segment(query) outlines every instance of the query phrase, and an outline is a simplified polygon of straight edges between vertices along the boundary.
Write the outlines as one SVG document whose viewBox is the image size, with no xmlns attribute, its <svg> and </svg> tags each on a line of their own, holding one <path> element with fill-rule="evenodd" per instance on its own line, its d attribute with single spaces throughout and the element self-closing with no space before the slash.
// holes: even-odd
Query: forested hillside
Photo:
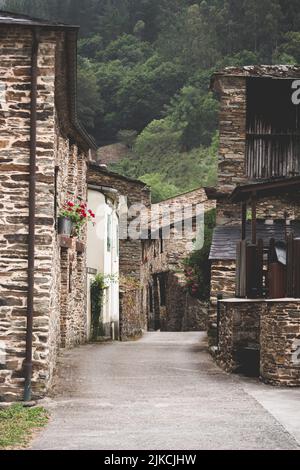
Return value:
<svg viewBox="0 0 300 470">
<path fill-rule="evenodd" d="M 230 65 L 245 65 L 255 63 L 295 63 L 300 61 L 300 0 L 78 0 L 7 0 L 4 5 L 7 9 L 81 25 L 81 36 L 79 46 L 79 107 L 81 119 L 100 145 L 120 141 L 126 142 L 129 148 L 128 157 L 114 168 L 130 176 L 141 177 L 153 186 L 156 200 L 203 184 L 214 185 L 216 175 L 217 121 L 217 102 L 208 89 L 210 76 L 214 69 Z"/>
</svg>

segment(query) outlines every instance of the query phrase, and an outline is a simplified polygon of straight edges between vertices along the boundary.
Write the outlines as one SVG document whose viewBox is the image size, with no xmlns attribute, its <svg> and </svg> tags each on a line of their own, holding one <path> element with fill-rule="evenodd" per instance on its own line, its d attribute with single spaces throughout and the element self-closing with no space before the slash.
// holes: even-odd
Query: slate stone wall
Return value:
<svg viewBox="0 0 300 470">
<path fill-rule="evenodd" d="M 253 348 L 257 346 L 260 353 L 259 367 L 261 380 L 272 385 L 289 386 L 300 386 L 300 303 L 296 300 L 286 299 L 277 301 L 227 301 L 221 302 L 221 308 L 219 338 L 219 348 L 217 356 L 217 360 L 220 366 L 229 372 L 238 371 L 243 365 L 243 348 Z"/>
<path fill-rule="evenodd" d="M 56 210 L 55 205 L 59 206 L 67 196 L 85 195 L 86 154 L 78 151 L 77 145 L 71 145 L 67 136 L 61 133 L 56 105 L 56 75 L 62 71 L 57 69 L 57 47 L 63 39 L 61 32 L 41 31 L 38 59 L 37 183 L 36 194 L 36 240 L 33 341 L 33 397 L 43 397 L 51 384 L 60 343 L 71 346 L 85 340 L 85 268 L 84 254 L 78 255 L 75 240 L 70 248 L 62 250 L 56 230 Z M 0 215 L 1 221 L 0 246 L 0 343 L 5 346 L 6 360 L 0 366 L 0 401 L 20 400 L 23 396 L 23 362 L 25 355 L 26 311 L 27 295 L 29 170 L 31 59 L 32 36 L 29 29 L 1 27 L 0 36 L 0 83 L 1 87 L 0 106 Z M 68 271 L 72 262 L 72 276 Z M 71 293 L 70 281 L 73 285 Z M 68 319 L 64 325 L 64 318 Z"/>
<path fill-rule="evenodd" d="M 167 278 L 166 304 L 165 321 L 165 326 L 162 331 L 205 331 L 207 326 L 208 312 L 208 306 L 206 302 L 202 302 L 196 298 L 190 296 L 186 290 L 184 276 L 177 273 L 169 272 Z"/>
<path fill-rule="evenodd" d="M 142 281 L 146 287 L 151 286 L 153 297 L 153 312 L 149 312 L 149 297 L 150 291 L 148 287 L 148 296 L 144 297 L 143 307 L 147 317 L 155 317 L 160 318 L 160 326 L 163 331 L 201 330 L 207 321 L 208 311 L 208 304 L 200 302 L 196 306 L 193 298 L 187 298 L 183 273 L 184 261 L 195 248 L 194 240 L 196 236 L 195 226 L 187 225 L 184 232 L 180 233 L 176 226 L 170 229 L 169 238 L 164 239 L 162 243 L 158 240 L 147 240 L 143 242 L 143 261 L 144 267 Z M 164 208 L 166 205 L 178 215 L 178 208 L 191 205 L 195 214 L 196 205 L 203 204 L 204 211 L 208 212 L 216 207 L 216 200 L 208 200 L 204 188 L 197 189 L 171 198 L 153 206 L 158 221 L 161 221 Z M 160 291 L 157 279 L 160 273 L 165 273 L 166 291 L 166 306 L 160 306 Z"/>
<path fill-rule="evenodd" d="M 238 370 L 241 366 L 240 357 L 244 348 L 258 346 L 260 341 L 260 319 L 264 306 L 262 302 L 240 301 L 225 301 L 220 303 L 219 343 L 218 362 L 226 371 L 231 372 Z"/>
<path fill-rule="evenodd" d="M 130 341 L 138 339 L 142 336 L 146 328 L 145 321 L 144 317 L 141 314 L 141 291 L 139 287 L 127 287 L 120 290 L 120 337 L 121 341 Z"/>
<path fill-rule="evenodd" d="M 241 204 L 232 204 L 228 199 L 228 195 L 239 185 L 249 183 L 251 179 L 247 176 L 245 159 L 246 151 L 246 117 L 247 107 L 246 84 L 247 77 L 252 76 L 260 77 L 271 76 L 280 78 L 295 77 L 299 76 L 299 67 L 274 66 L 270 67 L 260 66 L 238 68 L 232 67 L 215 74 L 211 86 L 218 95 L 220 102 L 219 124 L 220 138 L 217 193 L 221 196 L 217 203 L 217 225 L 241 225 Z M 213 337 L 211 326 L 216 321 L 216 295 L 221 292 L 225 297 L 235 296 L 235 261 L 228 261 L 222 260 L 220 255 L 220 260 L 212 262 L 211 291 L 211 301 L 209 325 L 209 335 Z M 257 206 L 257 215 L 258 219 L 281 220 L 287 218 L 291 220 L 299 219 L 300 213 L 300 203 L 285 197 L 273 197 L 260 200 Z"/>
<path fill-rule="evenodd" d="M 141 239 L 135 240 L 128 236 L 126 239 L 120 239 L 119 260 L 121 283 L 123 277 L 128 279 L 130 284 L 131 278 L 138 286 L 134 288 L 128 288 L 128 284 L 125 279 L 125 287 L 122 291 L 120 297 L 120 305 L 121 339 L 124 340 L 134 339 L 142 335 L 143 331 L 147 330 L 147 277 L 146 275 L 147 269 L 143 260 L 144 253 Z M 127 205 L 129 210 L 134 205 L 143 205 L 148 209 L 151 204 L 151 198 L 150 189 L 143 183 L 117 174 L 100 167 L 94 161 L 89 165 L 88 176 L 88 184 L 92 185 L 109 187 L 118 190 L 119 196 L 127 198 Z M 132 220 L 129 213 L 128 223 Z"/>
<path fill-rule="evenodd" d="M 295 300 L 289 300 L 277 302 L 269 301 L 261 318 L 261 375 L 264 381 L 273 385 L 294 386 L 300 386 L 300 303 Z"/>
</svg>

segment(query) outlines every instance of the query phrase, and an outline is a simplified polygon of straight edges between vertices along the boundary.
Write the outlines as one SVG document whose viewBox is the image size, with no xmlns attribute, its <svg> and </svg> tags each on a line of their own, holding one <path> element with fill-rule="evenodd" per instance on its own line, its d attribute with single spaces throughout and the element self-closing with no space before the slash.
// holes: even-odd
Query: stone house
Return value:
<svg viewBox="0 0 300 470">
<path fill-rule="evenodd" d="M 127 145 L 126 145 L 122 143 L 116 143 L 112 144 L 99 147 L 96 157 L 98 162 L 102 164 L 108 165 L 120 162 L 123 159 L 128 156 L 130 150 Z"/>
<path fill-rule="evenodd" d="M 78 123 L 76 111 L 76 55 L 77 27 L 37 20 L 21 15 L 0 12 L 0 122 L 1 126 L 0 147 L 0 208 L 1 212 L 0 251 L 1 278 L 0 287 L 0 341 L 4 357 L 0 365 L 0 401 L 12 401 L 44 396 L 51 384 L 59 347 L 71 347 L 85 341 L 87 337 L 86 298 L 86 256 L 85 252 L 86 234 L 84 230 L 80 239 L 59 236 L 57 232 L 57 219 L 60 208 L 66 199 L 72 199 L 79 196 L 86 200 L 86 179 L 87 163 L 91 149 L 96 149 L 95 144 Z"/>
<path fill-rule="evenodd" d="M 299 135 L 299 104 L 292 99 L 300 73 L 300 68 L 293 66 L 249 66 L 240 68 L 231 67 L 216 73 L 212 79 L 212 89 L 218 94 L 220 101 L 220 140 L 217 197 L 217 226 L 214 233 L 210 257 L 212 263 L 211 300 L 209 327 L 210 340 L 220 364 L 228 371 L 244 370 L 249 367 L 266 382 L 281 385 L 300 385 L 300 366 L 299 355 L 300 333 L 300 308 L 296 246 L 299 235 L 299 190 L 300 186 Z M 222 295 L 224 300 L 217 301 L 218 294 Z"/>
<path fill-rule="evenodd" d="M 118 207 L 117 214 L 119 221 L 119 264 L 120 286 L 119 318 L 119 335 L 116 334 L 115 339 L 128 340 L 140 337 L 144 331 L 162 329 L 170 331 L 177 331 L 183 329 L 206 329 L 207 306 L 192 298 L 187 300 L 186 292 L 182 280 L 182 260 L 194 249 L 196 206 L 203 204 L 204 212 L 215 208 L 215 201 L 207 195 L 209 191 L 202 188 L 183 194 L 160 203 L 151 205 L 151 191 L 143 182 L 114 173 L 101 164 L 94 161 L 89 163 L 88 178 L 89 203 L 95 212 L 96 208 L 91 201 L 94 192 L 105 194 L 108 199 L 112 193 Z M 181 212 L 187 226 L 190 230 L 179 237 L 179 229 L 176 224 L 168 223 L 166 227 L 162 218 L 164 207 L 170 208 L 175 217 Z M 88 261 L 95 264 L 95 250 L 88 246 Z M 156 217 L 153 234 L 149 234 L 151 221 Z M 131 233 L 131 221 L 141 220 L 133 225 L 138 231 Z M 181 211 L 186 207 L 192 208 L 192 212 L 185 215 Z M 163 238 L 163 229 L 170 230 L 170 237 Z M 125 223 L 121 221 L 126 214 Z M 90 227 L 89 232 L 95 237 Z M 182 217 L 178 218 L 182 224 Z"/>
<path fill-rule="evenodd" d="M 215 232 L 211 254 L 212 266 L 212 302 L 214 303 L 219 292 L 231 297 L 235 291 L 235 247 L 236 236 L 233 235 L 234 227 L 239 227 L 240 221 L 240 205 L 230 203 L 229 196 L 237 185 L 245 184 L 252 181 L 264 180 L 268 178 L 293 176 L 299 173 L 299 167 L 293 165 L 281 168 L 277 158 L 269 171 L 261 155 L 257 158 L 253 152 L 255 145 L 263 152 L 263 141 L 267 147 L 264 151 L 266 160 L 272 151 L 270 141 L 274 140 L 272 146 L 280 148 L 279 140 L 290 137 L 282 131 L 282 137 L 273 135 L 267 130 L 257 132 L 258 140 L 250 127 L 252 123 L 252 116 L 255 112 L 255 106 L 259 103 L 275 115 L 282 115 L 285 120 L 284 111 L 286 107 L 281 104 L 284 98 L 292 107 L 292 83 L 299 75 L 299 68 L 291 66 L 250 66 L 241 68 L 230 67 L 215 74 L 212 79 L 211 88 L 218 95 L 220 102 L 220 112 L 219 121 L 220 141 L 217 192 L 217 228 Z M 273 196 L 266 201 L 259 203 L 257 209 L 258 217 L 262 220 L 293 220 L 299 218 L 299 211 L 298 204 L 285 200 L 288 198 Z M 227 242 L 221 252 L 218 247 L 222 246 L 224 240 L 233 240 L 229 247 Z M 275 103 L 278 110 L 270 109 L 271 103 Z M 297 162 L 297 158 L 294 153 L 291 158 Z M 295 136 L 295 153 L 298 140 Z M 268 87 L 271 82 L 274 88 Z"/>
<path fill-rule="evenodd" d="M 119 338 L 119 213 L 119 197 L 117 189 L 105 186 L 88 185 L 88 207 L 92 210 L 95 215 L 95 225 L 89 224 L 88 228 L 87 243 L 87 308 L 88 330 L 88 339 L 95 340 L 102 337 L 114 340 Z M 97 287 L 95 283 L 97 274 L 99 278 L 100 285 L 98 293 L 102 300 L 101 313 L 99 317 L 98 298 L 94 298 L 97 292 Z"/>
<path fill-rule="evenodd" d="M 89 191 L 95 190 L 107 192 L 108 188 L 116 192 L 114 196 L 118 201 L 118 208 L 117 213 L 119 221 L 119 255 L 118 259 L 119 263 L 120 287 L 119 320 L 119 338 L 124 341 L 140 337 L 147 328 L 147 320 L 145 308 L 143 308 L 143 299 L 144 291 L 143 287 L 145 267 L 143 263 L 143 253 L 142 242 L 138 233 L 136 238 L 131 236 L 129 232 L 131 222 L 142 213 L 142 208 L 150 209 L 151 205 L 151 190 L 143 182 L 114 173 L 95 161 L 91 161 L 89 165 L 87 178 Z"/>
<path fill-rule="evenodd" d="M 204 214 L 211 210 L 215 209 L 216 201 L 210 197 L 209 190 L 204 188 L 198 188 L 192 191 L 173 197 L 151 206 L 151 216 L 149 216 L 149 232 L 142 242 L 143 256 L 143 307 L 146 316 L 149 330 L 177 331 L 188 330 L 206 330 L 206 325 L 208 310 L 207 304 L 201 302 L 187 293 L 185 286 L 185 277 L 183 271 L 183 262 L 193 250 L 197 248 L 196 238 L 200 235 L 198 242 L 202 241 Z M 167 209 L 167 216 L 163 213 Z"/>
</svg>

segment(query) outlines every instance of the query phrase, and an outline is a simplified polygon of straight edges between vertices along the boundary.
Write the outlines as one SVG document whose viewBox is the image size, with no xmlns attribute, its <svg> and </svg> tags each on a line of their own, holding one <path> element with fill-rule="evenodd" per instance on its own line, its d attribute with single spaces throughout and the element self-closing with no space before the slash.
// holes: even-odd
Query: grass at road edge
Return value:
<svg viewBox="0 0 300 470">
<path fill-rule="evenodd" d="M 0 409 L 0 450 L 26 447 L 32 438 L 34 431 L 46 425 L 48 421 L 48 415 L 45 409 L 40 407 L 29 408 L 23 407 L 20 403 L 4 409 Z"/>
</svg>

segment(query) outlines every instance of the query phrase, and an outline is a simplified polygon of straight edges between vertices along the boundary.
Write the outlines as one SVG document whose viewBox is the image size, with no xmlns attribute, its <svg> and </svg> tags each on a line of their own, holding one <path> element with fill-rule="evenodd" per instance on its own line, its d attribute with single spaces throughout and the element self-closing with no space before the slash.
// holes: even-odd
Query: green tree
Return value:
<svg viewBox="0 0 300 470">
<path fill-rule="evenodd" d="M 201 88 L 190 85 L 182 88 L 179 94 L 173 98 L 170 105 L 167 109 L 169 118 L 174 122 L 174 126 L 179 126 L 182 131 L 181 141 L 183 148 L 187 150 L 200 145 L 204 145 L 209 146 L 217 125 L 217 113 L 218 105 L 216 100 L 211 93 L 203 92 Z"/>
<path fill-rule="evenodd" d="M 101 35 L 100 34 L 96 34 L 94 35 L 80 39 L 78 43 L 78 51 L 81 56 L 96 61 L 102 58 L 103 48 L 104 48 L 103 43 L 103 39 Z"/>
<path fill-rule="evenodd" d="M 279 26 L 281 18 L 281 9 L 278 1 L 272 0 L 264 0 L 263 2 L 259 0 L 248 0 L 244 2 L 244 38 L 246 49 L 256 52 L 260 50 L 263 57 L 270 59 L 279 39 Z"/>
<path fill-rule="evenodd" d="M 121 84 L 128 71 L 122 64 L 120 61 L 110 61 L 110 62 L 97 65 L 96 75 L 99 92 L 103 106 L 97 114 L 96 121 L 96 126 L 97 130 L 95 135 L 98 141 L 102 143 L 110 142 L 114 141 L 115 137 L 120 129 L 126 128 L 127 126 L 122 125 L 117 99 L 117 95 Z"/>
<path fill-rule="evenodd" d="M 123 34 L 117 39 L 109 44 L 103 53 L 102 60 L 106 62 L 118 60 L 126 67 L 130 67 L 143 62 L 149 58 L 153 55 L 153 50 L 149 43 L 144 42 L 132 35 L 127 34 Z"/>
<path fill-rule="evenodd" d="M 124 76 L 119 88 L 117 95 L 117 102 L 120 118 L 121 116 L 121 128 L 127 127 L 141 131 L 149 122 L 160 117 L 164 106 L 169 103 L 173 95 L 179 91 L 185 80 L 185 73 L 183 69 L 175 63 L 169 62 L 164 62 L 159 55 L 153 55 L 151 58 L 133 68 Z"/>
<path fill-rule="evenodd" d="M 203 14 L 203 1 L 200 6 L 195 3 L 187 8 L 183 9 L 177 14 L 172 16 L 172 23 L 168 25 L 168 28 L 162 30 L 158 38 L 158 46 L 163 55 L 168 59 L 175 58 L 182 63 L 187 70 L 192 70 L 199 67 L 206 68 L 213 66 L 218 57 L 215 29 L 213 24 L 208 17 Z"/>
<path fill-rule="evenodd" d="M 284 42 L 279 46 L 275 52 L 274 57 L 274 62 L 281 63 L 290 63 L 294 64 L 296 63 L 300 64 L 300 32 L 291 31 L 291 32 L 286 33 L 283 37 Z M 282 62 L 283 59 L 286 62 Z"/>
<path fill-rule="evenodd" d="M 294 63 L 299 61 L 300 0 L 64 0 L 5 0 L 4 8 L 25 13 L 34 16 L 80 25 L 79 59 L 79 76 L 78 91 L 80 116 L 100 144 L 115 142 L 120 130 L 129 129 L 142 134 L 136 146 L 148 137 L 150 150 L 140 157 L 134 152 L 133 171 L 141 175 L 153 172 L 153 167 L 163 158 L 177 184 L 179 165 L 172 166 L 171 158 L 182 160 L 181 170 L 191 163 L 190 156 L 194 156 L 198 170 L 207 171 L 205 153 L 209 154 L 209 146 L 216 127 L 216 101 L 209 92 L 209 77 L 214 70 L 229 65 L 239 66 L 252 64 L 279 62 Z M 153 128 L 146 129 L 152 121 L 159 121 Z M 163 141 L 169 141 L 169 151 Z M 156 154 L 153 162 L 149 156 Z M 157 144 L 157 152 L 153 147 Z M 153 132 L 155 126 L 158 130 Z"/>
<path fill-rule="evenodd" d="M 117 135 L 117 138 L 119 142 L 124 144 L 130 149 L 132 149 L 136 141 L 137 137 L 137 131 L 133 130 L 120 130 Z"/>
<path fill-rule="evenodd" d="M 281 8 L 282 14 L 281 29 L 284 33 L 290 31 L 300 31 L 300 15 L 299 0 L 279 0 Z"/>
<path fill-rule="evenodd" d="M 215 186 L 216 182 L 217 170 L 218 134 L 213 137 L 211 146 L 209 148 L 199 147 L 187 152 L 180 151 L 180 140 L 181 134 L 176 135 L 173 129 L 168 126 L 171 124 L 163 120 L 151 123 L 139 136 L 134 147 L 134 151 L 119 163 L 111 165 L 111 169 L 120 173 L 131 177 L 140 178 L 149 173 L 159 174 L 166 185 L 167 184 L 174 185 L 177 189 L 177 193 L 191 190 L 203 186 Z"/>
<path fill-rule="evenodd" d="M 180 142 L 182 138 L 182 131 L 174 129 L 172 122 L 166 118 L 161 120 L 154 120 L 141 132 L 136 141 L 135 148 L 135 153 L 141 157 L 141 159 L 151 159 L 153 163 L 154 169 L 162 155 L 174 154 L 180 152 Z"/>
<path fill-rule="evenodd" d="M 206 301 L 208 301 L 210 297 L 210 288 L 211 264 L 209 258 L 210 251 L 212 240 L 213 232 L 216 222 L 216 210 L 211 210 L 205 214 L 204 239 L 204 244 L 202 249 L 193 251 L 185 261 L 185 271 L 189 285 L 190 272 L 193 280 L 192 286 L 196 286 L 199 299 Z"/>
<path fill-rule="evenodd" d="M 88 59 L 79 58 L 78 77 L 78 111 L 80 118 L 90 132 L 94 134 L 95 128 L 96 115 L 103 110 L 103 104 L 100 97 L 95 68 Z"/>
<path fill-rule="evenodd" d="M 152 202 L 155 203 L 165 200 L 178 194 L 178 188 L 174 185 L 166 182 L 165 178 L 159 173 L 151 173 L 140 176 L 140 180 L 144 182 L 147 186 L 151 187 Z"/>
</svg>

